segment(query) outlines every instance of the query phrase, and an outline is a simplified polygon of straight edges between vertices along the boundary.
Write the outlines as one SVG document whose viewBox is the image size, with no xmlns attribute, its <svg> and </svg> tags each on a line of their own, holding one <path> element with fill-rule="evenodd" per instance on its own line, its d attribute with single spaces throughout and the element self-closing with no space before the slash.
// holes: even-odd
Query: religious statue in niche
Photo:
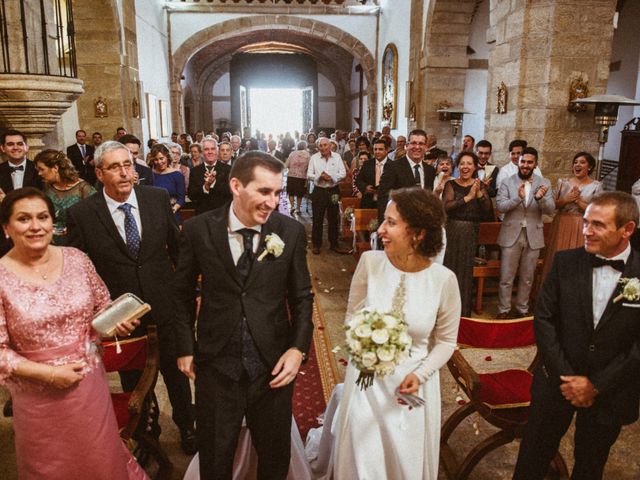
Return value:
<svg viewBox="0 0 640 480">
<path fill-rule="evenodd" d="M 95 117 L 102 118 L 108 117 L 108 106 L 106 98 L 98 97 L 94 102 L 94 113 Z"/>
<path fill-rule="evenodd" d="M 132 117 L 135 118 L 139 118 L 140 116 L 140 112 L 139 103 L 137 99 L 137 98 L 134 97 L 132 101 Z"/>
<path fill-rule="evenodd" d="M 507 113 L 508 92 L 505 84 L 502 81 L 497 90 L 497 102 L 496 113 L 503 114 Z"/>
<path fill-rule="evenodd" d="M 575 113 L 586 111 L 588 105 L 579 103 L 572 103 L 572 101 L 576 99 L 585 98 L 589 96 L 588 80 L 584 79 L 582 75 L 580 75 L 573 79 L 570 85 L 569 102 L 567 107 L 568 111 Z"/>
<path fill-rule="evenodd" d="M 452 106 L 451 105 L 448 101 L 445 100 L 440 102 L 437 106 L 436 110 L 444 110 L 448 109 Z M 439 120 L 442 121 L 449 121 L 450 118 L 450 114 L 446 112 L 438 112 L 439 114 Z"/>
<path fill-rule="evenodd" d="M 383 103 L 382 106 L 382 125 L 391 127 L 392 129 L 396 127 L 397 99 L 397 68 L 398 56 L 397 49 L 394 44 L 389 44 L 385 49 L 382 60 Z"/>
</svg>

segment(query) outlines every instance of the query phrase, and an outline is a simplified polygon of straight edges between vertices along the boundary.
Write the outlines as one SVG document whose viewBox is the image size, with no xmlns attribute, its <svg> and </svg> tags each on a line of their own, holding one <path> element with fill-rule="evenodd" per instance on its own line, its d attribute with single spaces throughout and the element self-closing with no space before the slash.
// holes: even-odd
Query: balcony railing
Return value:
<svg viewBox="0 0 640 480">
<path fill-rule="evenodd" d="M 73 23 L 72 0 L 0 0 L 0 74 L 7 73 L 57 76 L 77 78 L 77 69 Z"/>
<path fill-rule="evenodd" d="M 378 0 L 168 0 L 167 3 L 174 4 L 205 5 L 230 6 L 236 5 L 241 6 L 253 5 L 254 6 L 266 5 L 289 6 L 311 6 L 316 5 L 321 7 L 326 6 L 336 7 L 337 6 L 347 7 L 360 6 L 378 6 Z"/>
</svg>

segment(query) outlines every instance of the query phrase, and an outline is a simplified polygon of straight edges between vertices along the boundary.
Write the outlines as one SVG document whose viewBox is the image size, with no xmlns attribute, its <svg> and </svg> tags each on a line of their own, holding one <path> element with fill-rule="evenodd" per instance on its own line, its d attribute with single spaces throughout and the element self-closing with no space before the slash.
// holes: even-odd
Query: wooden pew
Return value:
<svg viewBox="0 0 640 480">
<path fill-rule="evenodd" d="M 378 209 L 354 209 L 354 218 L 352 223 L 352 227 L 354 234 L 354 245 L 353 254 L 357 262 L 363 252 L 371 249 L 369 237 L 370 232 L 369 227 L 372 220 L 377 220 L 378 214 Z"/>
</svg>

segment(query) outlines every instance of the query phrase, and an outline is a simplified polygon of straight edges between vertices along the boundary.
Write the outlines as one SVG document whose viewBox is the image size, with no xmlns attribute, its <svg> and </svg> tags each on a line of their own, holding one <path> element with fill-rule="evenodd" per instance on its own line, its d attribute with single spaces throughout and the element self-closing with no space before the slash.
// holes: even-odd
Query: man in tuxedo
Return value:
<svg viewBox="0 0 640 480">
<path fill-rule="evenodd" d="M 227 141 L 222 141 L 219 145 L 219 161 L 230 166 L 231 168 L 232 164 L 233 150 L 231 144 Z"/>
<path fill-rule="evenodd" d="M 196 215 L 215 209 L 227 203 L 231 198 L 231 193 L 229 187 L 229 174 L 231 167 L 224 163 L 218 161 L 218 146 L 217 141 L 211 138 L 205 138 L 202 142 L 202 147 L 204 158 L 203 163 L 191 169 L 188 191 L 188 195 L 191 201 L 195 203 L 195 211 Z"/>
<path fill-rule="evenodd" d="M 497 178 L 499 170 L 497 166 L 493 165 L 490 161 L 492 152 L 492 144 L 487 140 L 482 139 L 476 145 L 476 154 L 478 158 L 478 163 L 477 174 L 479 179 L 482 180 L 487 188 L 488 193 L 490 197 L 495 197 L 497 194 Z"/>
<path fill-rule="evenodd" d="M 67 156 L 71 161 L 79 175 L 82 178 L 92 185 L 95 184 L 96 179 L 95 172 L 93 165 L 94 147 L 86 144 L 86 132 L 81 129 L 75 132 L 76 143 L 67 147 Z"/>
<path fill-rule="evenodd" d="M 386 143 L 383 139 L 378 139 L 373 141 L 373 158 L 365 161 L 360 170 L 356 179 L 356 184 L 359 191 L 363 192 L 360 207 L 364 209 L 374 209 L 378 208 L 378 195 L 377 193 L 381 178 L 387 164 L 391 163 L 387 156 L 388 152 L 388 148 Z"/>
<path fill-rule="evenodd" d="M 499 291 L 498 319 L 507 319 L 516 316 L 529 316 L 529 299 L 540 249 L 544 247 L 543 224 L 542 214 L 551 215 L 556 208 L 549 181 L 533 173 L 538 161 L 538 152 L 533 147 L 527 147 L 520 158 L 518 173 L 505 180 L 500 187 L 497 195 L 496 204 L 498 211 L 504 215 L 497 242 L 501 249 L 501 263 Z M 513 285 L 516 274 L 519 278 L 515 308 L 515 312 L 511 313 L 511 304 Z"/>
<path fill-rule="evenodd" d="M 638 224 L 638 206 L 629 194 L 617 191 L 604 193 L 594 198 L 585 211 L 583 231 L 585 247 L 555 252 L 551 269 L 545 280 L 536 304 L 534 327 L 540 361 L 535 371 L 531 391 L 532 397 L 528 423 L 525 430 L 513 479 L 519 480 L 543 479 L 565 433 L 576 413 L 574 464 L 572 478 L 583 480 L 601 479 L 610 448 L 615 442 L 623 425 L 629 424 L 638 420 L 640 372 L 640 323 L 638 317 L 640 301 L 622 295 L 623 287 L 619 280 L 640 278 L 640 253 L 630 247 L 629 240 Z"/>
<path fill-rule="evenodd" d="M 26 158 L 28 147 L 25 135 L 17 130 L 10 129 L 3 132 L 0 138 L 0 150 L 8 160 L 4 163 L 0 163 L 0 201 L 1 203 L 8 192 L 24 187 L 34 187 L 39 189 L 43 188 L 42 180 L 37 172 L 34 162 Z M 4 236 L 0 236 L 0 256 L 4 255 L 11 247 L 10 242 Z"/>
<path fill-rule="evenodd" d="M 381 178 L 378 190 L 378 210 L 379 224 L 383 221 L 390 190 L 396 189 L 404 187 L 419 186 L 429 190 L 433 190 L 433 185 L 436 173 L 434 167 L 423 162 L 427 148 L 427 135 L 425 130 L 417 129 L 410 132 L 409 136 L 409 140 L 406 146 L 406 155 L 388 163 L 385 168 Z"/>
<path fill-rule="evenodd" d="M 113 299 L 127 292 L 134 293 L 153 308 L 142 320 L 141 325 L 133 335 L 144 335 L 147 324 L 156 324 L 158 328 L 160 357 L 160 369 L 166 385 L 173 411 L 173 419 L 180 430 L 182 447 L 186 454 L 193 454 L 196 450 L 191 390 L 187 379 L 177 370 L 173 326 L 173 293 L 172 289 L 174 266 L 177 261 L 179 232 L 166 190 L 145 186 L 134 186 L 133 159 L 129 150 L 120 142 L 106 141 L 95 152 L 96 173 L 103 186 L 102 191 L 72 206 L 68 212 L 69 244 L 86 252 L 107 286 Z M 122 372 L 121 379 L 123 390 L 132 391 L 137 382 L 140 372 Z"/>
<path fill-rule="evenodd" d="M 0 202 L 6 194 L 13 190 L 28 186 L 42 189 L 42 182 L 37 172 L 34 162 L 26 158 L 28 148 L 26 137 L 20 131 L 14 130 L 7 130 L 0 139 L 0 149 L 5 155 L 8 161 L 4 163 L 0 164 Z"/>
<path fill-rule="evenodd" d="M 286 479 L 290 458 L 291 398 L 297 372 L 308 351 L 312 335 L 312 297 L 306 259 L 306 232 L 301 224 L 276 212 L 282 187 L 283 163 L 263 152 L 251 151 L 240 157 L 233 165 L 229 182 L 233 196 L 232 203 L 185 222 L 176 274 L 176 336 L 179 369 L 196 382 L 197 430 L 201 479 L 230 479 L 241 425 L 244 417 L 258 455 L 258 479 Z M 195 297 L 195 286 L 198 275 L 202 275 L 202 297 L 198 320 L 197 343 L 190 326 L 191 303 Z M 284 246 L 281 251 L 270 250 L 266 241 L 277 236 Z"/>
</svg>

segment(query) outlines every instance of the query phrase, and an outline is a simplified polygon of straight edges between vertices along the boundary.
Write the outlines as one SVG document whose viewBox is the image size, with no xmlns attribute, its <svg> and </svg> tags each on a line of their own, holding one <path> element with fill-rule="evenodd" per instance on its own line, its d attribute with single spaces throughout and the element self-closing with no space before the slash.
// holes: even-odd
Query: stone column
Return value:
<svg viewBox="0 0 640 480">
<path fill-rule="evenodd" d="M 465 77 L 468 66 L 467 47 L 469 43 L 470 26 L 475 4 L 475 0 L 432 0 L 428 11 L 423 55 L 420 59 L 420 75 L 414 85 L 417 111 L 415 126 L 436 134 L 439 148 L 450 150 L 452 142 L 452 128 L 449 121 L 441 121 L 437 112 L 440 104 L 446 101 L 451 107 L 460 108 L 464 106 Z"/>
<path fill-rule="evenodd" d="M 605 93 L 608 77 L 616 0 L 492 0 L 490 15 L 491 27 L 496 43 L 489 60 L 486 136 L 494 145 L 494 160 L 500 164 L 506 163 L 508 143 L 515 138 L 525 139 L 540 152 L 540 166 L 544 175 L 553 179 L 568 174 L 573 155 L 582 149 L 597 154 L 597 128 L 594 123 L 592 108 L 576 115 L 567 110 L 571 80 L 580 75 L 587 80 L 591 95 Z M 496 114 L 496 93 L 501 81 L 508 87 L 507 114 Z"/>
</svg>

